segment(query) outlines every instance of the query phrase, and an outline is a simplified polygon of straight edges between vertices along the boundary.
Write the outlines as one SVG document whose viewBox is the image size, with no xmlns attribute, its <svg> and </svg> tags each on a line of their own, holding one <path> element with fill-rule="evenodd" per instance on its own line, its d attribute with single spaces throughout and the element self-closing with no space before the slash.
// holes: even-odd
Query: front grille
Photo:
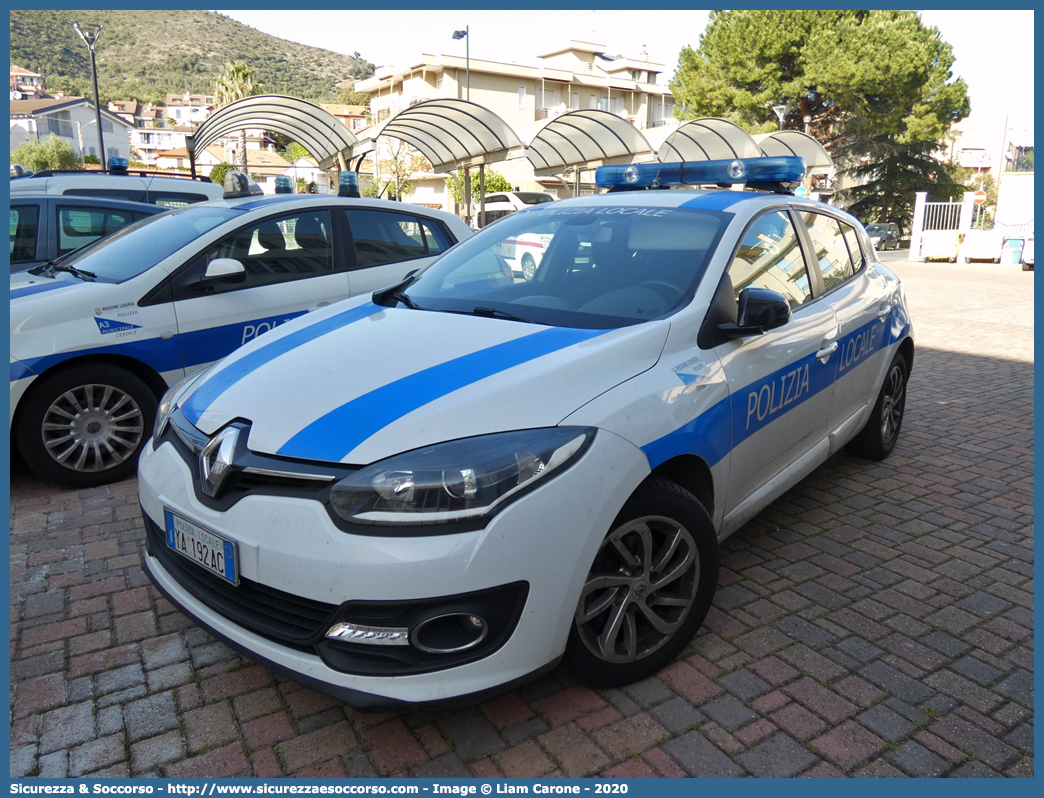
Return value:
<svg viewBox="0 0 1044 798">
<path fill-rule="evenodd" d="M 280 643 L 298 648 L 312 648 L 309 644 L 321 639 L 337 606 L 303 598 L 271 588 L 241 577 L 239 586 L 233 585 L 193 564 L 167 547 L 163 530 L 143 512 L 149 553 L 158 560 L 177 582 L 198 600 L 230 620 L 255 633 Z"/>
</svg>

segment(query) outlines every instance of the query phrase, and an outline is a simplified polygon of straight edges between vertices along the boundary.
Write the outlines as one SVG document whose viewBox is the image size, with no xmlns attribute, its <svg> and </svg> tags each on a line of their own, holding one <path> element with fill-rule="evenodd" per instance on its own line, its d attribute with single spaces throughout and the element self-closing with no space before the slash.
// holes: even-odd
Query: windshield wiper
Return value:
<svg viewBox="0 0 1044 798">
<path fill-rule="evenodd" d="M 385 305 L 385 300 L 392 299 L 405 305 L 407 308 L 416 310 L 421 309 L 404 291 L 407 286 L 412 282 L 417 270 L 415 270 L 409 274 L 402 281 L 387 288 L 378 290 L 373 293 L 371 298 L 376 304 Z"/>
<path fill-rule="evenodd" d="M 490 318 L 496 318 L 534 324 L 540 324 L 548 326 L 547 322 L 541 322 L 515 315 L 509 312 L 494 308 L 480 306 L 473 309 L 470 314 Z"/>
<path fill-rule="evenodd" d="M 75 267 L 59 264 L 53 264 L 48 276 L 59 271 L 69 273 L 83 280 L 92 282 L 96 280 L 97 275 L 92 272 L 75 268 Z"/>
</svg>

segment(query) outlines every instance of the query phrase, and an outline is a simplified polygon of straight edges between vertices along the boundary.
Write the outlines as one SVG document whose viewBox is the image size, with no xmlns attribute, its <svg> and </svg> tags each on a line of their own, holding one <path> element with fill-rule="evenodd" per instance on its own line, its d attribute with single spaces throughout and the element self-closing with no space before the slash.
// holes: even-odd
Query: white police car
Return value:
<svg viewBox="0 0 1044 798">
<path fill-rule="evenodd" d="M 137 456 L 148 437 L 159 398 L 170 384 L 293 318 L 348 297 L 392 284 L 472 233 L 457 216 L 421 207 L 366 199 L 283 194 L 261 197 L 259 187 L 237 172 L 226 178 L 228 199 L 190 205 L 147 218 L 47 265 L 10 277 L 11 439 L 29 466 L 47 478 L 77 487 L 96 485 L 134 474 Z"/>
<path fill-rule="evenodd" d="M 622 684 L 654 673 L 682 651 L 707 614 L 716 585 L 719 542 L 845 445 L 870 459 L 887 456 L 899 435 L 913 350 L 910 322 L 900 281 L 880 264 L 860 223 L 832 207 L 780 192 L 628 190 L 549 203 L 501 220 L 401 284 L 288 323 L 168 392 L 139 467 L 139 492 L 147 533 L 144 567 L 163 594 L 217 637 L 294 680 L 362 707 L 407 705 L 478 694 L 549 669 L 564 656 L 580 677 L 598 684 Z M 734 182 L 781 190 L 804 175 L 801 159 L 602 167 L 599 182 L 613 187 Z M 505 276 L 498 246 L 536 228 L 552 235 L 540 269 L 528 282 Z"/>
</svg>

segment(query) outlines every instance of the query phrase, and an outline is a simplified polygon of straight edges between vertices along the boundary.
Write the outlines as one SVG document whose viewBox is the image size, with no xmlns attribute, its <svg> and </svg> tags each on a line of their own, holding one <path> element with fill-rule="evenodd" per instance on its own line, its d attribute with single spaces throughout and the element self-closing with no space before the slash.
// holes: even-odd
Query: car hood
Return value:
<svg viewBox="0 0 1044 798">
<path fill-rule="evenodd" d="M 671 324 L 664 320 L 612 330 L 585 330 L 544 326 L 458 314 L 379 307 L 367 299 L 340 303 L 279 327 L 220 362 L 182 399 L 181 408 L 188 420 L 209 436 L 237 418 L 251 423 L 248 445 L 252 451 L 307 460 L 364 464 L 437 442 L 502 431 L 553 426 L 593 398 L 656 364 Z"/>
</svg>

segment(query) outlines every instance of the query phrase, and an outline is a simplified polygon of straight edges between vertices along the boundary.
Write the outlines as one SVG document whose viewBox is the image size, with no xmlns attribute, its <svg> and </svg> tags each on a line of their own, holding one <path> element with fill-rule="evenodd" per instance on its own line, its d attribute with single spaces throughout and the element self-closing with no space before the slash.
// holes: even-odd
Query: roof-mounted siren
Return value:
<svg viewBox="0 0 1044 798">
<path fill-rule="evenodd" d="M 109 159 L 109 170 L 110 174 L 115 174 L 126 175 L 128 172 L 128 160 L 120 157 L 114 157 Z"/>
<path fill-rule="evenodd" d="M 359 198 L 360 194 L 358 176 L 356 172 L 350 170 L 340 171 L 339 177 L 338 192 L 338 196 L 342 197 Z"/>
<path fill-rule="evenodd" d="M 275 194 L 290 194 L 294 193 L 291 178 L 286 175 L 280 175 L 275 178 Z"/>
<path fill-rule="evenodd" d="M 597 167 L 596 184 L 611 191 L 629 190 L 643 188 L 667 188 L 685 186 L 714 185 L 722 187 L 744 184 L 748 188 L 789 194 L 804 180 L 806 169 L 804 159 L 796 156 L 747 158 L 700 161 L 637 164 Z"/>
<path fill-rule="evenodd" d="M 231 170 L 225 174 L 223 186 L 224 190 L 223 197 L 226 199 L 254 196 L 263 194 L 261 187 L 246 174 L 240 170 Z"/>
<path fill-rule="evenodd" d="M 21 164 L 13 163 L 10 166 L 10 178 L 28 177 L 32 176 L 34 172 L 24 167 Z"/>
</svg>

